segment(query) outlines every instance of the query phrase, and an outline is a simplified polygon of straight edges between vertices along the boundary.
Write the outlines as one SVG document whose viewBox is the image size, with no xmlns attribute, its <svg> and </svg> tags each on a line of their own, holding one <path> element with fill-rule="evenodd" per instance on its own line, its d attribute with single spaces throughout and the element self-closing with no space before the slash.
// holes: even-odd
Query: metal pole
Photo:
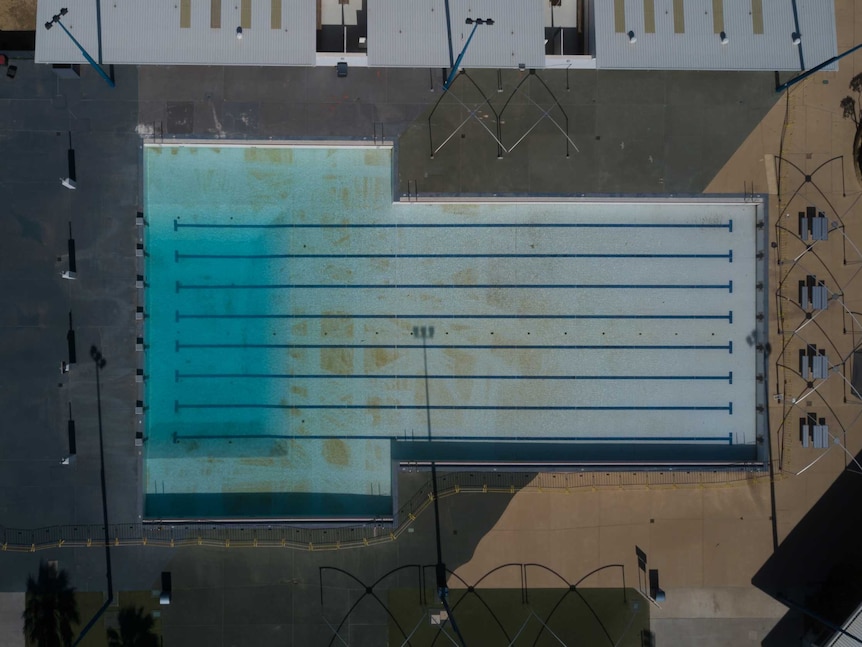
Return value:
<svg viewBox="0 0 862 647">
<path fill-rule="evenodd" d="M 101 0 L 96 0 L 96 18 L 97 28 L 98 62 L 101 66 L 102 62 L 102 42 L 101 19 Z"/>
<path fill-rule="evenodd" d="M 435 523 L 436 551 L 437 556 L 436 575 L 436 581 L 438 589 L 438 595 L 445 596 L 444 590 L 446 586 L 445 568 L 442 556 L 441 535 L 440 526 L 436 466 L 436 462 L 431 460 L 432 488 L 432 496 L 434 505 Z M 431 433 L 431 422 L 427 354 L 427 339 L 423 333 L 423 346 L 424 378 L 426 408 L 426 418 L 428 438 L 429 442 L 432 440 Z"/>
<path fill-rule="evenodd" d="M 831 64 L 849 55 L 862 48 L 862 42 L 847 51 L 831 58 L 814 67 L 807 71 L 803 72 L 784 83 L 776 86 L 776 92 L 781 92 L 801 81 Z"/>
<path fill-rule="evenodd" d="M 456 60 L 448 77 L 444 83 L 444 91 L 448 89 L 452 82 L 461 64 L 463 58 L 480 22 L 475 22 L 465 44 Z"/>
<path fill-rule="evenodd" d="M 450 7 L 449 0 L 444 0 L 445 10 L 445 14 L 447 34 L 448 50 L 449 60 L 450 66 L 453 66 L 453 54 L 452 35 L 451 26 Z"/>
<path fill-rule="evenodd" d="M 435 566 L 435 575 L 438 598 L 446 611 L 449 620 L 462 646 L 465 647 L 465 643 L 448 603 L 448 588 L 446 578 L 446 568 L 443 559 L 441 537 L 439 505 L 439 495 L 437 485 L 436 461 L 431 459 L 431 468 L 432 493 L 435 523 L 435 534 L 437 562 Z M 429 448 L 432 441 L 429 386 L 427 352 L 427 338 L 433 335 L 433 327 L 414 327 L 414 332 L 422 336 L 426 413 L 426 419 Z"/>
<path fill-rule="evenodd" d="M 115 82 L 110 77 L 75 38 L 60 20 L 55 21 L 69 37 L 78 48 L 87 61 L 108 84 L 111 88 L 115 87 Z"/>
<path fill-rule="evenodd" d="M 620 565 L 622 571 L 623 591 L 624 599 L 624 603 L 627 603 L 627 595 L 625 577 L 625 569 L 624 565 Z"/>
</svg>

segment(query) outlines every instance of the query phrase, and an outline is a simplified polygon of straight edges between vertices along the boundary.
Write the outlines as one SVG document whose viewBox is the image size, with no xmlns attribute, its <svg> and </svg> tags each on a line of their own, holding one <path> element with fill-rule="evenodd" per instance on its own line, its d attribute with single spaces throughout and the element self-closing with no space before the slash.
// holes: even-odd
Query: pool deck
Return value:
<svg viewBox="0 0 862 647">
<path fill-rule="evenodd" d="M 548 155 L 560 139 L 550 130 L 525 143 L 515 156 L 499 161 L 478 125 L 432 160 L 428 157 L 426 121 L 415 121 L 431 104 L 427 71 L 356 71 L 338 87 L 331 70 L 117 69 L 118 88 L 110 90 L 88 69 L 80 82 L 57 81 L 50 70 L 20 60 L 15 82 L 0 78 L 0 140 L 15 162 L 0 179 L 0 194 L 10 210 L 3 233 L 9 242 L 0 279 L 7 288 L 3 349 L 8 386 L 0 403 L 11 433 L 0 434 L 0 522 L 9 529 L 101 522 L 94 369 L 82 362 L 64 377 L 55 371 L 65 355 L 69 313 L 72 309 L 82 358 L 94 342 L 107 358 L 102 397 L 110 520 L 134 520 L 141 510 L 139 456 L 133 444 L 135 381 L 134 212 L 139 208 L 140 136 L 161 123 L 169 135 L 248 137 L 372 136 L 374 122 L 386 122 L 388 135 L 401 138 L 398 185 L 403 193 L 414 179 L 422 192 L 499 191 L 679 192 L 769 190 L 762 157 L 778 153 L 785 107 L 779 106 L 762 121 L 774 101 L 771 75 L 576 73 L 568 79 L 575 91 L 565 95 L 582 156 Z M 752 588 L 750 579 L 773 552 L 772 535 L 784 540 L 845 467 L 844 455 L 835 450 L 802 475 L 777 481 L 773 511 L 768 485 L 692 490 L 625 490 L 519 496 L 504 517 L 504 495 L 454 496 L 443 503 L 446 556 L 452 568 L 473 559 L 464 576 L 508 556 L 553 562 L 563 573 L 577 577 L 605 562 L 633 563 L 633 541 L 646 547 L 671 601 L 653 623 L 658 638 L 675 644 L 736 645 L 763 638 L 785 610 Z M 113 550 L 115 587 L 142 590 L 156 587 L 162 569 L 174 572 L 175 602 L 162 616 L 166 642 L 283 645 L 285 633 L 304 646 L 329 635 L 317 596 L 317 566 L 337 563 L 372 581 L 393 564 L 433 561 L 433 530 L 423 514 L 412 533 L 383 548 L 327 554 L 201 548 L 182 552 L 140 546 Z M 843 60 L 840 73 L 819 75 L 794 91 L 784 155 L 803 168 L 848 151 L 853 126 L 841 118 L 838 104 L 862 59 L 858 54 Z M 40 559 L 59 559 L 81 590 L 104 590 L 104 552 L 85 549 L 57 549 L 32 553 L 4 553 L 0 588 L 19 591 Z M 849 1 L 838 0 L 840 52 L 862 40 L 862 12 Z M 351 645 L 377 645 L 386 625 L 378 616 L 351 624 Z M 78 161 L 79 191 L 63 191 L 56 178 L 66 174 L 66 130 L 71 127 Z M 67 450 L 65 431 L 69 401 L 78 427 L 78 461 L 72 470 L 58 463 Z M 69 220 L 78 248 L 78 282 L 62 282 Z M 335 619 L 352 601 L 348 588 L 337 588 L 324 614 Z M 802 470 L 816 455 L 792 447 L 791 466 Z M 830 178 L 827 196 L 839 196 L 840 176 Z M 703 124 L 710 121 L 724 124 L 717 140 Z M 846 177 L 851 203 L 859 189 L 850 173 Z M 849 434 L 848 448 L 858 452 L 860 440 Z M 564 91 L 567 79 L 559 77 L 551 85 Z M 533 123 L 524 101 L 524 129 Z"/>
</svg>

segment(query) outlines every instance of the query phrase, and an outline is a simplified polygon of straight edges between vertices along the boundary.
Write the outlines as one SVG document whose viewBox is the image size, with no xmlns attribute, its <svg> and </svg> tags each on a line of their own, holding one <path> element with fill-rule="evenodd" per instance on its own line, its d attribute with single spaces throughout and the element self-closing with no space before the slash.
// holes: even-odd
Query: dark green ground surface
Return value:
<svg viewBox="0 0 862 647">
<path fill-rule="evenodd" d="M 152 591 L 123 591 L 115 594 L 114 601 L 88 631 L 86 635 L 81 638 L 81 632 L 104 604 L 108 596 L 102 592 L 83 592 L 78 591 L 75 595 L 79 614 L 80 622 L 73 624 L 74 640 L 80 639 L 79 647 L 108 647 L 107 628 L 119 628 L 117 617 L 120 610 L 126 608 L 142 608 L 144 614 L 155 614 L 153 632 L 158 635 L 160 631 L 160 610 L 158 602 L 158 596 Z M 29 640 L 26 647 L 35 647 Z"/>
<path fill-rule="evenodd" d="M 546 647 L 564 645 L 616 645 L 620 647 L 640 647 L 642 631 L 649 630 L 649 604 L 635 589 L 629 589 L 624 593 L 622 589 L 578 589 L 574 591 L 563 589 L 531 589 L 525 604 L 521 589 L 451 589 L 449 605 L 458 628 L 466 644 L 483 646 Z M 409 644 L 415 647 L 452 644 L 450 638 L 458 642 L 453 623 L 432 624 L 432 619 L 439 615 L 442 607 L 433 597 L 434 591 L 426 592 L 430 605 L 420 605 L 417 590 L 392 589 L 389 593 L 389 604 L 393 617 L 389 632 L 389 645 Z"/>
</svg>

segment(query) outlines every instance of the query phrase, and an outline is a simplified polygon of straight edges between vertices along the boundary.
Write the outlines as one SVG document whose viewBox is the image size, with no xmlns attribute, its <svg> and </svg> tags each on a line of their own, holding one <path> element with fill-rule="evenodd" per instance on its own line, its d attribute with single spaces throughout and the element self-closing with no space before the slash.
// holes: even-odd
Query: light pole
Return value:
<svg viewBox="0 0 862 647">
<path fill-rule="evenodd" d="M 107 83 L 111 88 L 115 87 L 115 82 L 93 58 L 69 31 L 60 19 L 68 13 L 68 8 L 61 8 L 59 14 L 54 15 L 52 20 L 46 22 L 45 27 L 48 31 L 52 28 L 54 24 L 58 24 L 73 42 L 77 47 L 88 62 Z"/>
<path fill-rule="evenodd" d="M 435 576 L 438 598 L 446 611 L 448 619 L 459 640 L 461 647 L 465 647 L 465 643 L 448 602 L 448 589 L 445 564 L 443 560 L 440 525 L 439 496 L 437 482 L 436 460 L 430 460 L 431 470 L 431 476 L 432 496 L 434 512 L 436 555 Z M 427 432 L 430 452 L 432 439 L 431 424 L 431 409 L 429 387 L 427 352 L 427 340 L 433 338 L 434 332 L 434 326 L 413 326 L 414 337 L 422 338 L 424 376 Z"/>
<path fill-rule="evenodd" d="M 862 44 L 858 44 L 845 52 L 832 57 L 816 66 L 799 74 L 785 82 L 776 86 L 776 93 L 785 90 L 831 64 L 849 55 L 862 48 Z M 794 44 L 798 46 L 801 42 L 801 36 L 795 32 L 792 36 Z"/>
<path fill-rule="evenodd" d="M 460 67 L 462 60 L 471 41 L 479 25 L 494 25 L 494 19 L 477 19 L 467 18 L 464 24 L 473 25 L 473 27 L 463 47 L 454 64 L 450 73 L 443 86 L 445 92 L 449 88 Z"/>
</svg>

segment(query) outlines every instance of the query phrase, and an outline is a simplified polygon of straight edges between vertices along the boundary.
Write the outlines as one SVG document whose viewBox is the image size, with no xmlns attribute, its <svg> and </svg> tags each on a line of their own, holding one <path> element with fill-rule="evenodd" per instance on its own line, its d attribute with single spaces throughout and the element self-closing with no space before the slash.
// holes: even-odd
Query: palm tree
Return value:
<svg viewBox="0 0 862 647">
<path fill-rule="evenodd" d="M 69 585 L 67 572 L 40 561 L 38 576 L 35 580 L 32 576 L 28 576 L 25 609 L 22 615 L 24 622 L 24 632 L 28 641 L 40 647 L 68 647 L 72 642 L 72 624 L 80 621 L 75 594 L 75 589 Z"/>
<path fill-rule="evenodd" d="M 107 630 L 108 643 L 109 647 L 158 647 L 158 637 L 153 633 L 154 621 L 153 616 L 149 613 L 144 614 L 144 608 L 128 607 L 120 610 L 118 617 L 119 631 L 112 628 Z"/>
</svg>

